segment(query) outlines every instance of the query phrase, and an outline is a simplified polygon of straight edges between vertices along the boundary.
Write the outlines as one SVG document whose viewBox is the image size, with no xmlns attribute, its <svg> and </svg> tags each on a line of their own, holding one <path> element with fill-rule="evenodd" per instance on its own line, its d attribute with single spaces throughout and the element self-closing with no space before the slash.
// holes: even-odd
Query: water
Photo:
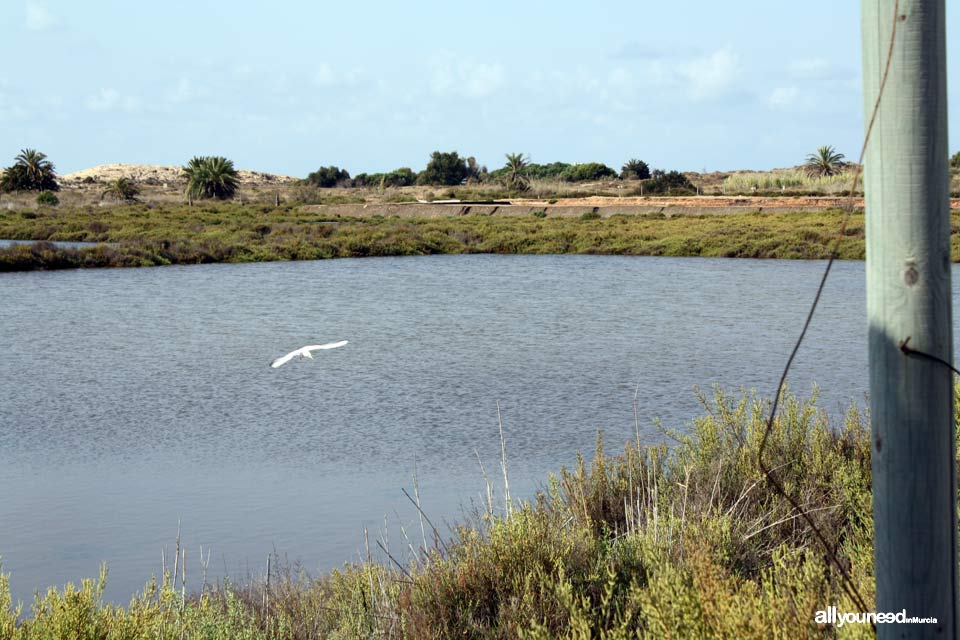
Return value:
<svg viewBox="0 0 960 640">
<path fill-rule="evenodd" d="M 210 575 L 259 573 L 273 549 L 315 573 L 362 555 L 364 526 L 375 539 L 387 516 L 391 545 L 404 547 L 397 523 L 419 536 L 415 513 L 401 492 L 417 468 L 425 511 L 436 523 L 460 520 L 484 490 L 477 454 L 494 480 L 500 477 L 496 401 L 501 403 L 512 492 L 528 498 L 552 470 L 574 463 L 576 450 L 591 453 L 598 428 L 612 451 L 634 436 L 633 397 L 638 384 L 642 439 L 661 442 L 654 420 L 677 429 L 701 412 L 691 387 L 755 388 L 768 397 L 800 327 L 824 265 L 820 262 L 568 256 L 489 256 L 483 255 L 3 274 L 0 279 L 0 477 L 0 555 L 16 597 L 29 600 L 35 589 L 95 575 L 102 560 L 109 564 L 108 598 L 123 602 L 161 567 L 161 548 L 170 556 L 180 520 L 187 552 L 188 587 L 200 587 L 199 551 L 212 549 Z M 850 402 L 862 402 L 867 386 L 864 265 L 838 263 L 789 383 L 802 394 L 819 382 L 822 402 L 831 412 Z M 350 345 L 272 370 L 270 360 L 304 344 L 342 339 Z"/>
<path fill-rule="evenodd" d="M 103 244 L 111 245 L 115 243 L 100 243 L 92 242 L 70 241 L 50 241 L 49 243 L 57 247 L 70 248 L 78 248 L 92 247 Z M 0 239 L 0 248 L 4 248 L 17 245 L 24 244 L 29 245 L 34 244 L 38 241 L 32 240 L 24 240 Z"/>
</svg>

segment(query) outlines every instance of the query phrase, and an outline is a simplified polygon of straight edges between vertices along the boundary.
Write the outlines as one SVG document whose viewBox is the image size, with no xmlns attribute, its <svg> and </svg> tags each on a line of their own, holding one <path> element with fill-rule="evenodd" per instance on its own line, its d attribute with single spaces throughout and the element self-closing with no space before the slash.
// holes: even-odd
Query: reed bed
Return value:
<svg viewBox="0 0 960 640">
<path fill-rule="evenodd" d="M 84 241 L 111 244 L 78 250 L 45 244 L 0 248 L 0 271 L 97 267 L 123 267 L 222 262 L 249 262 L 349 257 L 481 253 L 518 254 L 585 254 L 825 259 L 840 225 L 841 212 L 767 213 L 664 217 L 661 213 L 643 216 L 613 215 L 609 217 L 553 218 L 540 213 L 526 217 L 470 215 L 439 219 L 361 218 L 331 217 L 290 207 L 223 205 L 208 204 L 194 207 L 123 206 L 105 210 L 63 209 L 0 213 L 0 237 L 46 241 Z M 864 259 L 864 220 L 862 214 L 853 214 L 839 249 L 841 259 Z"/>
<path fill-rule="evenodd" d="M 802 170 L 795 169 L 770 172 L 743 172 L 730 175 L 722 182 L 722 193 L 732 195 L 750 195 L 754 193 L 771 193 L 784 192 L 823 195 L 844 194 L 849 192 L 854 173 L 850 170 L 844 171 L 828 176 L 814 176 Z"/>
<path fill-rule="evenodd" d="M 579 456 L 572 466 L 547 479 L 535 497 L 525 502 L 488 487 L 488 500 L 472 522 L 463 524 L 448 539 L 415 534 L 394 547 L 382 543 L 362 561 L 317 579 L 286 565 L 240 583 L 209 584 L 174 564 L 123 607 L 103 602 L 104 571 L 98 579 L 39 594 L 28 611 L 11 603 L 6 575 L 0 578 L 0 640 L 39 638 L 279 638 L 792 638 L 872 637 L 870 626 L 817 627 L 814 612 L 829 605 L 854 609 L 807 523 L 765 481 L 756 464 L 769 404 L 750 393 L 700 396 L 705 412 L 681 432 L 663 431 L 672 445 L 643 445 L 638 435 L 613 456 L 600 436 L 591 460 Z M 835 425 L 815 402 L 787 396 L 764 456 L 835 546 L 859 593 L 871 604 L 874 600 L 870 480 L 870 443 L 866 418 L 854 407 Z"/>
</svg>

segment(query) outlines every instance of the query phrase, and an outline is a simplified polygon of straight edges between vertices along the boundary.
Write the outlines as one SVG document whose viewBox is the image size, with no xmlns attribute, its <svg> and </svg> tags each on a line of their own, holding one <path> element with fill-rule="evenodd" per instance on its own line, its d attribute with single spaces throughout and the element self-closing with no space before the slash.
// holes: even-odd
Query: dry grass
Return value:
<svg viewBox="0 0 960 640">
<path fill-rule="evenodd" d="M 18 622 L 5 580 L 0 578 L 0 639 L 53 638 L 689 638 L 782 638 L 871 637 L 870 627 L 820 628 L 814 622 L 815 611 L 830 605 L 854 610 L 806 524 L 764 481 L 755 462 L 768 404 L 752 396 L 731 396 L 718 392 L 703 400 L 704 414 L 669 446 L 638 448 L 630 442 L 619 455 L 607 455 L 600 437 L 591 463 L 579 458 L 571 471 L 563 470 L 529 503 L 515 501 L 511 511 L 491 505 L 475 524 L 461 526 L 451 541 L 409 554 L 404 567 L 368 560 L 315 580 L 292 567 L 239 584 L 220 584 L 189 595 L 170 573 L 159 587 L 151 584 L 125 608 L 108 605 L 101 599 L 103 578 L 38 596 L 31 613 Z M 859 591 L 873 603 L 869 438 L 864 417 L 852 409 L 840 425 L 832 425 L 817 405 L 790 397 L 776 422 L 767 455 L 790 491 L 799 498 L 838 549 Z"/>
<path fill-rule="evenodd" d="M 614 198 L 644 195 L 643 182 L 635 180 L 608 179 L 590 182 L 568 182 L 558 179 L 532 179 L 528 191 L 518 192 L 495 180 L 452 186 L 421 185 L 404 187 L 317 188 L 287 178 L 269 179 L 266 175 L 243 172 L 241 185 L 234 202 L 252 204 L 294 204 L 410 202 L 450 199 L 473 200 L 497 200 L 501 199 L 546 201 L 603 197 Z M 849 173 L 823 179 L 811 178 L 799 168 L 766 172 L 746 171 L 701 173 L 689 172 L 683 173 L 703 195 L 748 195 L 760 193 L 770 196 L 817 195 L 833 195 L 845 192 L 849 187 Z M 153 178 L 148 169 L 130 174 L 131 180 L 141 189 L 139 200 L 144 204 L 171 206 L 186 203 L 185 182 L 178 177 Z M 87 182 L 77 179 L 62 182 L 58 197 L 64 207 L 106 207 L 115 204 L 104 201 L 103 194 L 109 179 L 88 177 Z M 36 208 L 36 192 L 0 194 L 0 208 L 15 210 Z M 956 174 L 950 187 L 953 192 L 960 190 Z"/>
</svg>

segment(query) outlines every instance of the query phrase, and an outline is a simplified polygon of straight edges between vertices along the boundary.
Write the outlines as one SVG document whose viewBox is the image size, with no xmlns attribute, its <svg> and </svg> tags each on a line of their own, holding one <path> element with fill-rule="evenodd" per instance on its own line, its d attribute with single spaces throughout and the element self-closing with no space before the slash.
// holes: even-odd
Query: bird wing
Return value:
<svg viewBox="0 0 960 640">
<path fill-rule="evenodd" d="M 310 345 L 302 347 L 300 351 L 308 352 L 316 350 L 323 350 L 336 348 L 341 347 L 349 343 L 347 340 L 343 340 L 336 342 L 328 343 L 320 345 Z"/>
<path fill-rule="evenodd" d="M 300 350 L 298 349 L 272 361 L 270 366 L 273 368 L 278 368 L 284 364 L 288 362 L 296 356 Z"/>
</svg>

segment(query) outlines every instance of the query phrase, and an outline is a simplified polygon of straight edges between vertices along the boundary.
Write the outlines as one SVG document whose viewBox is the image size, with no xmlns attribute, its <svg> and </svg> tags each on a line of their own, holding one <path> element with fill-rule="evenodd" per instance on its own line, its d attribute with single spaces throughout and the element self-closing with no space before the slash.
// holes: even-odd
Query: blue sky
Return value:
<svg viewBox="0 0 960 640">
<path fill-rule="evenodd" d="M 851 0 L 649 2 L 612 0 L 599 6 L 559 1 L 390 2 L 338 3 L 292 0 L 252 3 L 214 1 L 4 0 L 0 9 L 0 148 L 0 164 L 8 164 L 22 147 L 45 151 L 62 174 L 103 163 L 183 164 L 192 155 L 224 155 L 243 168 L 302 176 L 322 165 L 336 164 L 352 173 L 423 167 L 433 149 L 456 150 L 492 168 L 501 166 L 506 152 L 524 152 L 536 162 L 603 162 L 616 167 L 635 156 L 655 167 L 686 170 L 766 169 L 797 164 L 818 145 L 831 144 L 854 160 L 862 138 L 859 3 Z M 957 151 L 956 119 L 958 99 L 955 82 L 950 93 L 951 151 Z M 948 44 L 958 41 L 956 1 L 948 6 Z M 951 69 L 957 69 L 955 46 L 949 53 Z"/>
</svg>

